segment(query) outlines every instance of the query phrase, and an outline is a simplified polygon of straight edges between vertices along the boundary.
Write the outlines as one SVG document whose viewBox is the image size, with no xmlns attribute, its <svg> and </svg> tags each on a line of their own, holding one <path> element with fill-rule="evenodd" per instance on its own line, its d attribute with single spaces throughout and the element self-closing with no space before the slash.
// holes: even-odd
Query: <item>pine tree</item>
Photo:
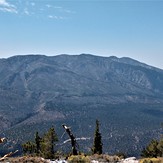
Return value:
<svg viewBox="0 0 163 163">
<path fill-rule="evenodd" d="M 102 137 L 100 132 L 99 131 L 99 125 L 100 125 L 98 120 L 96 120 L 96 126 L 94 136 L 94 141 L 92 150 L 93 154 L 102 154 L 102 144 L 103 146 L 102 141 Z"/>
<path fill-rule="evenodd" d="M 41 143 L 41 149 L 42 153 L 45 158 L 50 158 L 50 159 L 54 158 L 54 154 L 55 152 L 54 150 L 55 142 L 58 141 L 57 135 L 54 129 L 54 127 L 50 128 L 49 130 L 44 136 Z"/>
<path fill-rule="evenodd" d="M 144 148 L 141 154 L 141 156 L 146 157 L 157 157 L 161 155 L 160 151 L 161 152 L 158 148 L 159 146 L 159 141 L 153 139 L 147 146 L 148 147 Z"/>
<path fill-rule="evenodd" d="M 38 132 L 36 132 L 35 137 L 36 150 L 36 154 L 39 154 L 40 150 L 41 141 L 41 137 L 39 136 Z"/>
<path fill-rule="evenodd" d="M 55 145 L 55 142 L 58 141 L 57 135 L 54 129 L 54 127 L 52 127 L 48 130 L 47 134 L 46 132 L 42 138 L 41 138 L 38 133 L 37 131 L 35 135 L 35 140 L 34 142 L 30 141 L 27 142 L 22 145 L 23 151 L 26 154 L 32 154 L 41 156 L 47 158 L 51 159 L 55 157 L 55 153 L 54 149 Z"/>
<path fill-rule="evenodd" d="M 28 154 L 33 154 L 35 151 L 35 147 L 36 149 L 35 143 L 31 142 L 32 141 L 28 141 L 22 145 L 23 151 L 23 153 Z"/>
<path fill-rule="evenodd" d="M 159 156 L 162 157 L 163 157 L 163 140 L 162 138 L 159 142 L 158 146 L 157 147 L 160 152 L 159 151 Z"/>
</svg>

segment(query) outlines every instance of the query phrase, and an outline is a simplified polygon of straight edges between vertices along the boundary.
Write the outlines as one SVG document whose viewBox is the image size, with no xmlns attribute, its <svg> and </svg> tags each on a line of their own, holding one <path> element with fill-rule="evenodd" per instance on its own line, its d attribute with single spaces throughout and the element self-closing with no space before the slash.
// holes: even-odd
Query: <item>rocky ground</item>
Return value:
<svg viewBox="0 0 163 163">
<path fill-rule="evenodd" d="M 68 157 L 68 160 L 62 159 L 55 160 L 51 161 L 53 160 L 49 160 L 39 157 L 34 157 L 24 156 L 22 157 L 8 158 L 3 161 L 0 162 L 3 163 L 76 163 L 81 161 L 81 158 L 80 158 L 77 160 L 74 156 L 72 160 L 71 158 L 69 159 Z M 116 156 L 109 156 L 105 155 L 101 156 L 95 155 L 93 156 L 82 156 L 83 162 L 88 163 L 105 163 L 109 162 L 114 163 L 138 163 L 138 161 L 135 157 L 124 159 L 121 160 L 121 159 Z"/>
<path fill-rule="evenodd" d="M 122 159 L 116 156 L 100 155 L 87 156 L 81 155 L 83 156 L 79 155 L 81 156 L 75 156 L 68 158 L 68 160 L 63 159 L 55 160 L 48 160 L 41 157 L 33 157 L 27 156 L 11 158 L 8 158 L 3 161 L 0 162 L 1 163 L 76 163 L 80 162 L 87 163 L 118 163 L 143 163 L 148 162 L 152 163 L 156 162 L 159 163 L 163 163 L 163 158 L 151 158 L 139 159 L 139 160 L 134 157 L 126 158 L 127 159 Z M 77 157 L 78 159 L 78 160 L 76 159 Z M 82 157 L 82 161 L 81 159 Z"/>
</svg>

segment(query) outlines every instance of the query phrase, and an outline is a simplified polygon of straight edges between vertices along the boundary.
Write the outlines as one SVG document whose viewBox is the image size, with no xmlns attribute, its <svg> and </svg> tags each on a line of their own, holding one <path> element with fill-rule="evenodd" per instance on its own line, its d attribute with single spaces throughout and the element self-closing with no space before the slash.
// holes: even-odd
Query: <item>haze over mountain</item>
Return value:
<svg viewBox="0 0 163 163">
<path fill-rule="evenodd" d="M 15 56 L 5 59 L 0 59 L 0 126 L 1 134 L 7 134 L 12 145 L 15 134 L 18 140 L 15 144 L 23 141 L 28 138 L 38 129 L 41 133 L 41 128 L 52 123 L 56 125 L 59 133 L 64 132 L 60 127 L 62 123 L 67 123 L 72 126 L 73 130 L 80 136 L 92 137 L 94 127 L 95 119 L 99 119 L 101 123 L 101 128 L 103 135 L 104 141 L 108 142 L 109 146 L 105 147 L 105 151 L 114 152 L 126 148 L 131 152 L 137 151 L 152 137 L 156 137 L 160 131 L 160 125 L 163 120 L 163 70 L 153 67 L 129 58 L 105 57 L 94 56 L 89 54 L 83 54 L 79 55 L 61 55 L 50 57 L 42 55 L 37 55 Z M 84 131 L 86 127 L 90 131 Z M 119 142 L 126 142 L 125 145 Z M 24 133 L 28 131 L 28 136 Z M 134 141 L 134 145 L 130 144 Z"/>
</svg>

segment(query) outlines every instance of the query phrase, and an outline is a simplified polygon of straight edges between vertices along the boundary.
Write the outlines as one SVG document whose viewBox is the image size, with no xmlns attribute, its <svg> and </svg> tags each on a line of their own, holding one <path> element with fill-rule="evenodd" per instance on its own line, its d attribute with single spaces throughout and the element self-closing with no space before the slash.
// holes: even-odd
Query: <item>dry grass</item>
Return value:
<svg viewBox="0 0 163 163">
<path fill-rule="evenodd" d="M 70 155 L 72 156 L 68 157 L 68 162 L 71 163 L 90 163 L 91 162 L 88 156 L 82 155 Z"/>
<path fill-rule="evenodd" d="M 120 161 L 120 158 L 117 156 L 112 156 L 104 154 L 101 155 L 95 154 L 91 156 L 90 155 L 91 160 L 97 160 L 97 161 L 106 163 L 109 162 L 116 162 Z"/>
<path fill-rule="evenodd" d="M 163 158 L 143 158 L 145 159 L 141 159 L 140 162 L 141 163 L 163 163 Z"/>
<path fill-rule="evenodd" d="M 73 156 L 73 155 L 69 157 L 68 158 L 68 162 L 71 163 L 91 163 L 91 159 L 92 160 L 98 161 L 102 163 L 106 163 L 110 162 L 111 163 L 115 163 L 121 160 L 120 159 L 118 156 L 111 156 L 103 154 L 101 155 L 95 154 L 90 156 L 81 155 Z"/>
<path fill-rule="evenodd" d="M 25 156 L 21 157 L 9 158 L 1 162 L 2 163 L 8 163 L 6 162 L 13 163 L 50 163 L 48 161 L 43 158 L 39 157 L 32 157 L 28 156 Z"/>
</svg>

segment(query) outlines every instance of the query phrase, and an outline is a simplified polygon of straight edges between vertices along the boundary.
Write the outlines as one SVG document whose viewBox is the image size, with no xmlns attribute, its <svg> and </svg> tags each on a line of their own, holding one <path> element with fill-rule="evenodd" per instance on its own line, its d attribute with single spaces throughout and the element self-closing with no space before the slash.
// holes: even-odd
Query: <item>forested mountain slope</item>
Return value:
<svg viewBox="0 0 163 163">
<path fill-rule="evenodd" d="M 99 119 L 101 123 L 101 129 L 103 134 L 103 138 L 106 143 L 105 151 L 115 152 L 119 149 L 126 149 L 133 148 L 128 151 L 130 152 L 138 150 L 152 137 L 158 137 L 160 130 L 160 125 L 163 120 L 163 70 L 141 63 L 130 58 L 104 57 L 95 56 L 87 54 L 79 55 L 61 55 L 50 57 L 42 55 L 37 55 L 15 56 L 5 59 L 0 59 L 0 128 L 1 134 L 7 134 L 10 140 L 10 146 L 14 140 L 13 134 L 18 139 L 15 144 L 19 143 L 30 137 L 37 129 L 41 131 L 45 129 L 47 125 L 55 124 L 60 135 L 64 130 L 60 127 L 62 123 L 67 123 L 72 126 L 73 130 L 80 136 L 92 137 L 94 128 L 95 119 Z M 29 134 L 24 136 L 27 130 Z M 85 131 L 85 126 L 89 131 Z M 132 142 L 136 143 L 133 146 Z M 127 144 L 120 144 L 122 142 Z"/>
</svg>

